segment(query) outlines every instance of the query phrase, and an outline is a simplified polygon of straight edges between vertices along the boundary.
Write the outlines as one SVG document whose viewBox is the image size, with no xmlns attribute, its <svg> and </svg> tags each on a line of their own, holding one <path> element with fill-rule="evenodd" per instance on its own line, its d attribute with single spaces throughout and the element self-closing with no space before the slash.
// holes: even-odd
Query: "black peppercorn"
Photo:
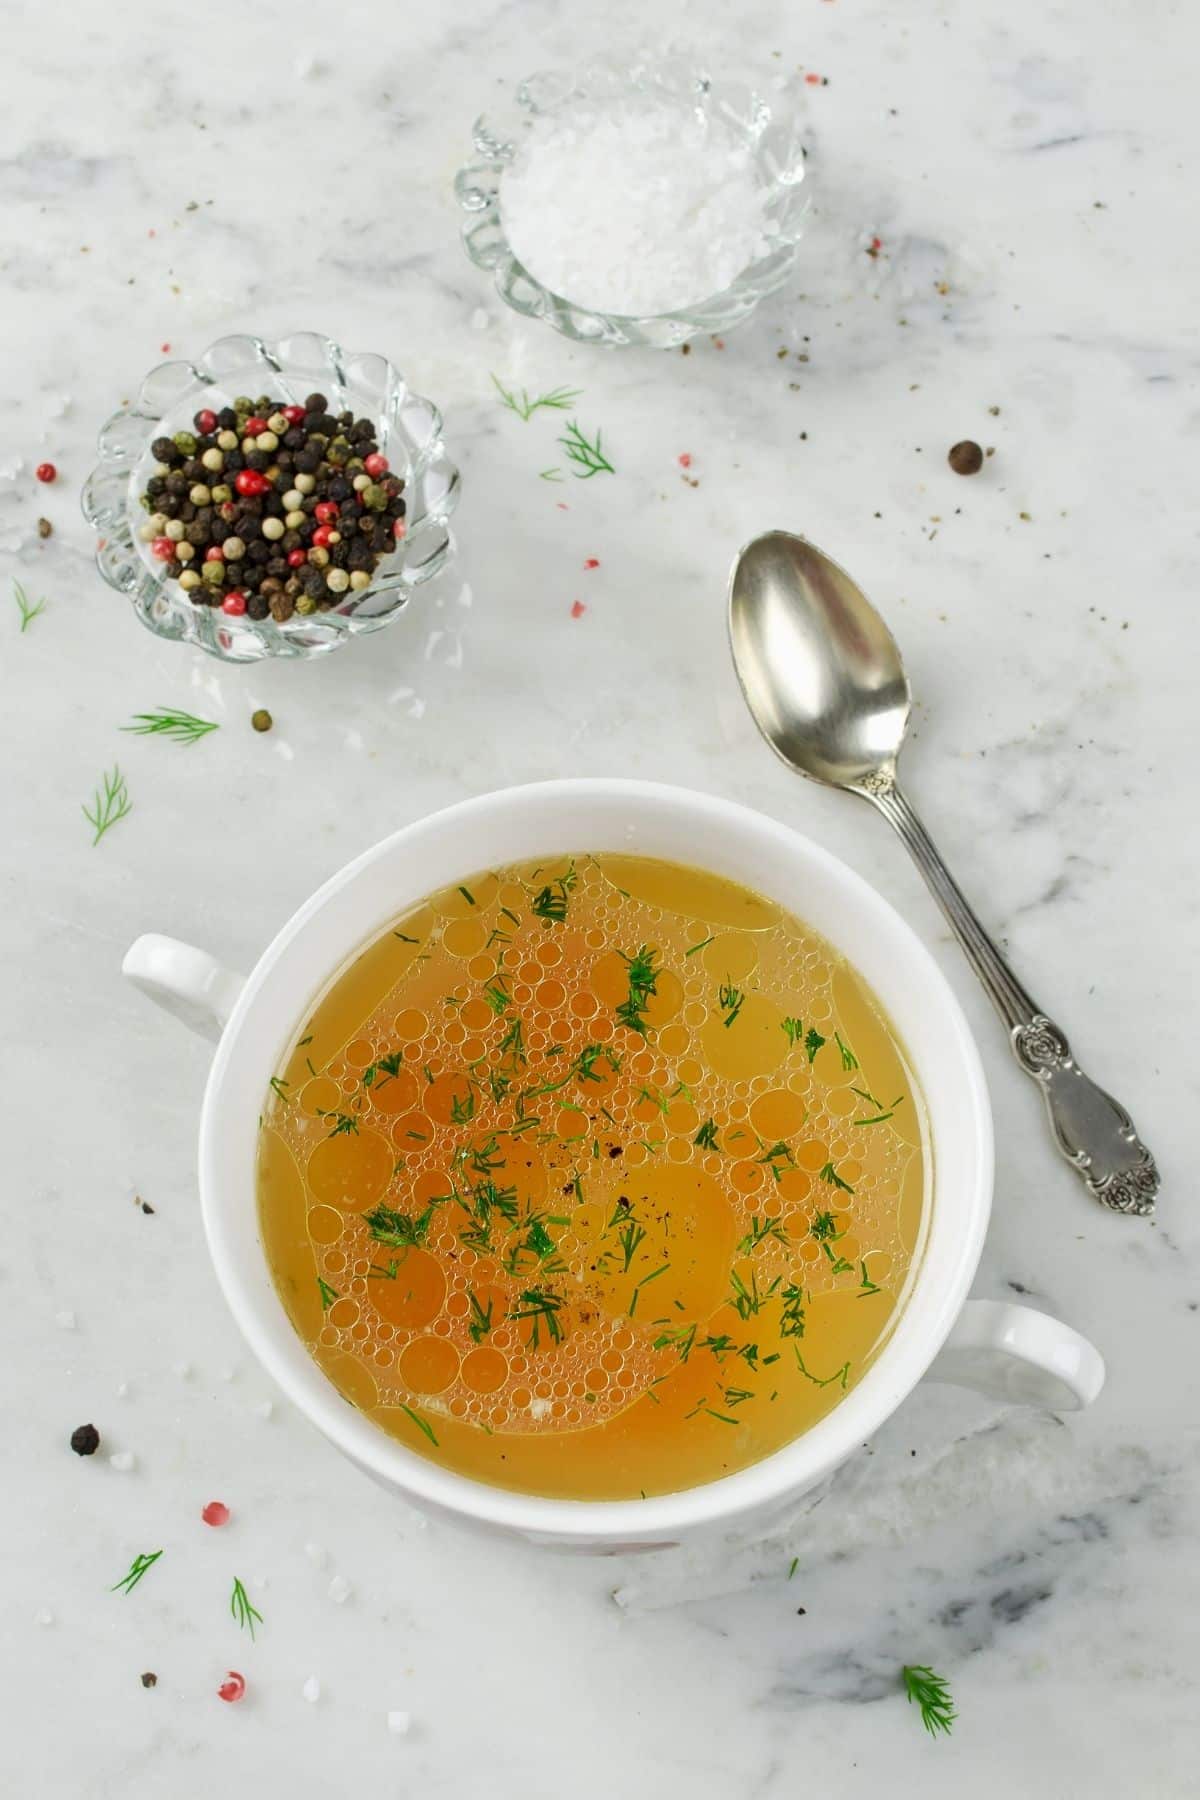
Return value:
<svg viewBox="0 0 1200 1800">
<path fill-rule="evenodd" d="M 270 556 L 270 548 L 267 542 L 261 539 L 248 545 L 246 551 L 246 558 L 251 562 L 260 566 L 266 563 Z"/>
<path fill-rule="evenodd" d="M 70 1443 L 72 1450 L 79 1456 L 90 1456 L 98 1449 L 100 1442 L 100 1435 L 94 1424 L 88 1423 L 77 1428 L 71 1433 Z"/>
<path fill-rule="evenodd" d="M 233 408 L 225 407 L 218 412 L 217 418 L 219 427 L 223 430 L 231 430 L 236 428 L 237 422 L 237 415 Z"/>
<path fill-rule="evenodd" d="M 187 477 L 180 470 L 174 470 L 165 477 L 165 484 L 166 492 L 175 496 L 184 494 L 189 491 L 190 484 Z"/>
<path fill-rule="evenodd" d="M 148 480 L 146 491 L 148 498 L 155 499 L 166 491 L 166 477 L 155 475 Z"/>
<path fill-rule="evenodd" d="M 294 466 L 299 472 L 313 473 L 319 468 L 321 460 L 319 453 L 310 449 L 303 449 L 296 452 Z"/>
<path fill-rule="evenodd" d="M 140 1677 L 141 1683 L 144 1688 L 149 1689 L 156 1686 L 158 1678 L 155 1672 L 151 1671 L 144 1671 Z"/>
<path fill-rule="evenodd" d="M 245 468 L 262 473 L 270 466 L 270 457 L 266 452 L 255 450 L 245 453 Z"/>
<path fill-rule="evenodd" d="M 163 436 L 154 439 L 151 445 L 151 452 L 157 461 L 172 467 L 181 460 L 179 451 L 170 438 Z"/>
<path fill-rule="evenodd" d="M 283 435 L 282 443 L 288 450 L 294 452 L 302 449 L 307 441 L 305 432 L 298 427 L 293 426 Z"/>
<path fill-rule="evenodd" d="M 244 453 L 239 450 L 225 452 L 225 475 L 229 476 L 243 469 L 246 465 Z"/>
<path fill-rule="evenodd" d="M 269 611 L 268 599 L 260 592 L 251 594 L 247 600 L 246 608 L 247 616 L 256 621 L 264 620 L 268 615 Z"/>
<path fill-rule="evenodd" d="M 979 444 L 971 440 L 963 440 L 953 445 L 948 454 L 948 461 L 951 468 L 957 474 L 966 476 L 975 474 L 982 468 L 984 457 L 983 452 Z"/>
<path fill-rule="evenodd" d="M 328 407 L 328 401 L 323 394 L 315 392 L 309 395 L 304 402 L 306 413 L 324 413 Z"/>
</svg>

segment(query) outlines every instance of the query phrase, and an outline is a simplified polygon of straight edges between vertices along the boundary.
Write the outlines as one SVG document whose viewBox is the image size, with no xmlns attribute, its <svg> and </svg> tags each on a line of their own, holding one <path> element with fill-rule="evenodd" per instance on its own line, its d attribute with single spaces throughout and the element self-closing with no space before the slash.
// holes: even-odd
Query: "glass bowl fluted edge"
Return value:
<svg viewBox="0 0 1200 1800">
<path fill-rule="evenodd" d="M 478 117 L 472 131 L 475 160 L 456 174 L 455 193 L 465 217 L 461 235 L 467 254 L 477 266 L 491 272 L 499 296 L 514 312 L 542 320 L 570 339 L 610 346 L 674 347 L 699 334 L 727 332 L 750 315 L 761 299 L 785 283 L 792 271 L 810 202 L 806 130 L 793 101 L 773 107 L 747 84 L 716 79 L 684 58 L 646 58 L 630 62 L 596 59 L 575 70 L 542 72 L 531 76 L 516 87 L 513 104 L 500 113 Z M 720 119 L 749 147 L 768 194 L 766 217 L 774 228 L 772 252 L 747 267 L 729 287 L 686 309 L 649 316 L 635 317 L 583 308 L 548 290 L 518 261 L 504 233 L 499 198 L 501 180 L 532 120 L 580 101 L 601 105 L 649 95 L 683 103 L 704 115 Z"/>
<path fill-rule="evenodd" d="M 333 339 L 316 332 L 298 332 L 269 342 L 249 334 L 222 337 L 195 359 L 162 362 L 145 377 L 134 400 L 111 415 L 98 435 L 99 461 L 83 487 L 83 514 L 98 533 L 96 565 L 107 584 L 129 597 L 139 621 L 158 636 L 194 644 L 219 659 L 244 663 L 272 656 L 307 657 L 328 653 L 355 637 L 384 627 L 404 609 L 413 590 L 443 567 L 454 547 L 447 523 L 458 500 L 460 477 L 443 444 L 441 414 L 430 401 L 414 393 L 387 356 L 343 350 Z M 136 533 L 147 517 L 138 497 L 155 465 L 149 446 L 155 437 L 191 427 L 191 415 L 204 406 L 218 410 L 240 393 L 267 393 L 281 404 L 300 402 L 313 391 L 326 393 L 334 410 L 350 408 L 376 423 L 378 445 L 404 483 L 407 534 L 378 565 L 368 587 L 348 594 L 336 608 L 276 623 L 226 615 L 221 609 L 194 605 L 176 581 L 158 571 Z"/>
</svg>

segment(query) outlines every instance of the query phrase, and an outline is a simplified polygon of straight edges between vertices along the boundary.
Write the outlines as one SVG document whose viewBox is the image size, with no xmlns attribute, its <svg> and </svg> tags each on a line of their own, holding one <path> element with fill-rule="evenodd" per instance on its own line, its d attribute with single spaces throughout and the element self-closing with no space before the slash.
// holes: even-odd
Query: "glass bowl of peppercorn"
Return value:
<svg viewBox="0 0 1200 1800">
<path fill-rule="evenodd" d="M 164 362 L 146 376 L 135 400 L 112 416 L 98 434 L 100 460 L 85 485 L 82 510 L 99 534 L 96 565 L 110 586 L 128 595 L 141 622 L 158 636 L 188 642 L 225 661 L 321 655 L 398 617 L 414 588 L 441 569 L 453 548 L 447 523 L 458 497 L 459 475 L 442 442 L 440 414 L 382 354 L 346 352 L 325 335 L 305 331 L 271 342 L 247 335 L 221 338 L 194 361 Z"/>
</svg>

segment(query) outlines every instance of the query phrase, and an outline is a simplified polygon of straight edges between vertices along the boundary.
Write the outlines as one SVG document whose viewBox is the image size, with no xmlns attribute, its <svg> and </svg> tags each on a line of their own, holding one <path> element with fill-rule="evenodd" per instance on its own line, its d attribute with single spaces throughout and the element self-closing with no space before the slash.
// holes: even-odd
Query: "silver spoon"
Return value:
<svg viewBox="0 0 1200 1800">
<path fill-rule="evenodd" d="M 863 593 L 840 567 L 801 536 L 779 531 L 757 537 L 740 552 L 729 583 L 729 627 L 734 663 L 749 708 L 765 738 L 783 761 L 806 776 L 867 798 L 889 821 L 906 845 L 1007 1028 L 1017 1061 L 1040 1085 L 1057 1145 L 1099 1202 L 1118 1212 L 1151 1215 L 1160 1180 L 1154 1159 L 1139 1138 L 1126 1111 L 1077 1067 L 1065 1035 L 1024 990 L 961 892 L 897 782 L 896 765 L 910 711 L 911 692 L 894 638 Z"/>
</svg>

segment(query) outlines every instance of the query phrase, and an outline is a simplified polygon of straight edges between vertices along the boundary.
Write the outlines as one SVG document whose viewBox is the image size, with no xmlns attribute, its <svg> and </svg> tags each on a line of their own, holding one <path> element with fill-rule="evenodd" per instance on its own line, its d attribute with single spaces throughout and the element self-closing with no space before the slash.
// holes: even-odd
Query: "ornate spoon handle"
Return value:
<svg viewBox="0 0 1200 1800">
<path fill-rule="evenodd" d="M 1041 1088 L 1056 1144 L 1099 1202 L 1117 1212 L 1152 1215 L 1160 1178 L 1153 1158 L 1137 1134 L 1127 1111 L 1080 1069 L 1060 1028 L 1040 1009 L 1010 969 L 949 872 L 933 842 L 889 770 L 881 770 L 859 782 L 859 790 L 886 817 L 906 845 L 1006 1026 L 1016 1060 Z"/>
</svg>

